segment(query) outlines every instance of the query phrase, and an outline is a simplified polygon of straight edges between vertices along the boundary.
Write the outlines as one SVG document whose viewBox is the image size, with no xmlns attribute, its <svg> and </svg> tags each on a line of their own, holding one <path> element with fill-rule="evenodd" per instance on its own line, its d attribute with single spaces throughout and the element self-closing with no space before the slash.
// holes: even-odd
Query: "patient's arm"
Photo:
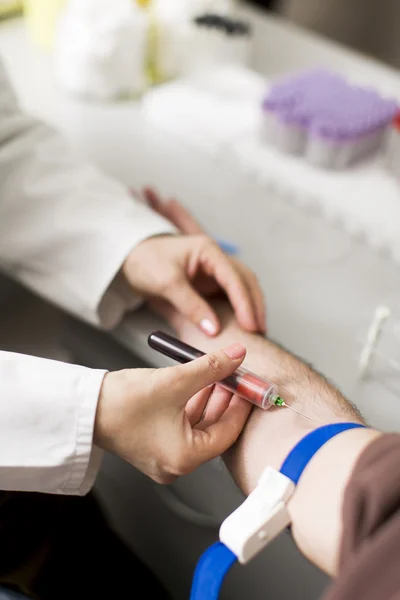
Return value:
<svg viewBox="0 0 400 600">
<path fill-rule="evenodd" d="M 206 337 L 190 323 L 172 311 L 163 308 L 163 313 L 182 340 L 206 352 L 236 341 L 242 342 L 248 351 L 244 365 L 279 386 L 279 392 L 287 403 L 310 416 L 314 421 L 308 420 L 285 408 L 271 408 L 268 412 L 255 408 L 252 412 L 241 436 L 226 458 L 226 462 L 235 480 L 246 495 L 252 491 L 262 470 L 268 465 L 278 469 L 287 455 L 297 442 L 309 431 L 324 424 L 342 421 L 364 422 L 361 415 L 333 386 L 311 368 L 275 344 L 259 336 L 241 331 L 227 303 L 217 302 L 217 309 L 223 326 L 220 334 L 214 338 Z M 289 505 L 292 521 L 292 529 L 295 540 L 300 549 L 311 561 L 331 575 L 336 573 L 341 536 L 341 515 L 344 490 L 357 460 L 364 448 L 381 434 L 371 429 L 358 429 L 346 432 L 328 442 L 309 463 Z"/>
</svg>

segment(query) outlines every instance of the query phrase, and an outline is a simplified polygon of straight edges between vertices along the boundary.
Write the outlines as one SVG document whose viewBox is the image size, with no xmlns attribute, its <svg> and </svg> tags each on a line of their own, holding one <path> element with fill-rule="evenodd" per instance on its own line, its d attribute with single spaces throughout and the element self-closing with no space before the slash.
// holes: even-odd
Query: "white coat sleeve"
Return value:
<svg viewBox="0 0 400 600">
<path fill-rule="evenodd" d="M 106 372 L 55 361 L 12 353 L 0 352 L 0 490 L 34 491 L 47 493 L 85 495 L 90 489 L 100 466 L 102 451 L 93 444 L 94 419 L 101 385 Z"/>
<path fill-rule="evenodd" d="M 3 65 L 0 60 L 0 267 L 34 291 L 68 311 L 92 323 L 110 328 L 117 324 L 127 309 L 132 308 L 139 299 L 128 296 L 118 283 L 118 272 L 128 254 L 138 243 L 151 236 L 176 231 L 170 223 L 133 198 L 124 186 L 104 175 L 96 167 L 78 161 L 61 136 L 50 128 L 20 111 Z"/>
</svg>

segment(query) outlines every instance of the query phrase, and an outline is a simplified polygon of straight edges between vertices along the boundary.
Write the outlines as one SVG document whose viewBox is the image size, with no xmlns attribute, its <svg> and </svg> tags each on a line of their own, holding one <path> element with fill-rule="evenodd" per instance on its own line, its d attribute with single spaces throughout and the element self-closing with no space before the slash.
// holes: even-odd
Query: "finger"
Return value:
<svg viewBox="0 0 400 600">
<path fill-rule="evenodd" d="M 235 395 L 232 399 L 228 407 L 220 419 L 216 422 L 209 425 L 204 429 L 204 421 L 200 422 L 193 430 L 193 440 L 199 465 L 222 454 L 236 442 L 245 424 L 252 409 L 252 405 L 246 401 Z"/>
<path fill-rule="evenodd" d="M 180 202 L 175 199 L 171 199 L 164 202 L 154 189 L 147 187 L 143 191 L 144 195 L 149 206 L 156 212 L 160 214 L 169 220 L 183 233 L 188 234 L 195 234 L 204 233 L 204 231 L 199 224 L 190 213 Z"/>
<path fill-rule="evenodd" d="M 244 276 L 245 281 L 251 297 L 256 316 L 259 329 L 262 333 L 266 333 L 267 328 L 266 319 L 266 310 L 264 296 L 261 288 L 259 284 L 257 279 L 254 274 L 246 269 Z"/>
<path fill-rule="evenodd" d="M 218 382 L 232 374 L 240 365 L 243 361 L 246 354 L 246 349 L 241 343 L 235 343 L 227 348 L 211 353 L 205 355 L 186 364 L 169 368 L 168 375 L 170 385 L 176 387 L 176 399 L 180 398 L 180 403 L 184 406 L 191 397 L 204 388 L 210 385 Z"/>
<path fill-rule="evenodd" d="M 243 278 L 230 260 L 218 247 L 210 246 L 205 255 L 201 257 L 203 269 L 210 275 L 214 276 L 219 285 L 226 293 L 241 327 L 249 331 L 258 331 L 258 325 L 255 311 L 250 293 Z M 203 266 L 203 259 L 205 264 Z"/>
<path fill-rule="evenodd" d="M 181 326 L 186 322 L 185 317 L 174 308 L 171 303 L 165 300 L 157 298 L 151 298 L 148 302 L 148 307 L 154 312 L 161 317 L 171 326 L 174 331 L 179 331 Z"/>
<path fill-rule="evenodd" d="M 220 326 L 219 320 L 215 312 L 205 299 L 195 290 L 186 278 L 182 278 L 177 281 L 167 289 L 164 293 L 165 298 L 176 308 L 176 310 L 187 318 L 197 326 L 205 333 L 210 336 L 214 336 L 219 332 Z"/>
<path fill-rule="evenodd" d="M 150 207 L 156 212 L 165 217 L 164 210 L 164 204 L 159 195 L 154 189 L 146 186 L 143 190 L 143 194 L 145 199 Z"/>
<path fill-rule="evenodd" d="M 129 188 L 129 192 L 132 197 L 139 202 L 144 205 L 149 206 L 149 204 L 146 197 L 145 197 L 144 193 L 134 188 Z"/>
<path fill-rule="evenodd" d="M 209 400 L 212 395 L 213 391 L 213 387 L 205 388 L 193 396 L 187 403 L 185 407 L 186 415 L 192 427 L 199 423 L 202 418 L 208 404 Z"/>
<path fill-rule="evenodd" d="M 204 410 L 202 414 L 202 422 L 209 425 L 219 420 L 227 409 L 233 396 L 233 393 L 219 385 L 216 385 L 210 392 L 208 400 L 204 407 Z"/>
<path fill-rule="evenodd" d="M 190 213 L 180 202 L 175 199 L 170 199 L 166 204 L 166 209 L 168 214 L 168 218 L 184 233 L 189 234 L 204 234 L 204 231 L 200 225 Z"/>
</svg>

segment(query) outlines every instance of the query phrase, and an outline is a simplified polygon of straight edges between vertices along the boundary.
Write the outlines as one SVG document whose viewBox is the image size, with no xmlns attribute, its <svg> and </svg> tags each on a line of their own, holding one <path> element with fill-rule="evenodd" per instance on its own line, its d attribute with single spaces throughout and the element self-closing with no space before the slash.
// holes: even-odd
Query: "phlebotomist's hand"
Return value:
<svg viewBox="0 0 400 600">
<path fill-rule="evenodd" d="M 255 276 L 246 266 L 239 261 L 225 254 L 213 240 L 206 235 L 187 211 L 176 201 L 164 204 L 152 190 L 146 190 L 146 199 L 152 208 L 174 223 L 184 235 L 153 237 L 142 242 L 131 252 L 123 267 L 124 274 L 133 289 L 146 298 L 161 298 L 173 305 L 175 309 L 195 324 L 207 334 L 213 336 L 219 332 L 220 325 L 217 315 L 205 298 L 222 291 L 226 294 L 233 308 L 240 326 L 247 331 L 265 332 L 266 327 L 263 295 Z"/>
<path fill-rule="evenodd" d="M 187 364 L 161 369 L 135 369 L 106 373 L 98 402 L 95 426 L 94 441 L 98 446 L 119 456 L 159 483 L 170 483 L 178 476 L 189 473 L 202 464 L 223 453 L 235 442 L 242 430 L 251 409 L 251 404 L 219 386 L 211 385 L 233 373 L 243 361 L 246 351 L 243 345 L 235 344 L 225 349 L 206 355 Z"/>
</svg>

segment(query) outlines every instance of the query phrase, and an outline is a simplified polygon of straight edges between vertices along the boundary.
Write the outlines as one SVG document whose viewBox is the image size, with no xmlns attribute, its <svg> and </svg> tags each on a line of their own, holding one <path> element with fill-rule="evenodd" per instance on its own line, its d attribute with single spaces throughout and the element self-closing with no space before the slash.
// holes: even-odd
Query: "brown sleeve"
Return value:
<svg viewBox="0 0 400 600">
<path fill-rule="evenodd" d="M 385 434 L 372 443 L 363 453 L 357 463 L 346 490 L 343 511 L 343 535 L 338 578 L 324 600 L 400 600 L 400 434 Z"/>
</svg>

